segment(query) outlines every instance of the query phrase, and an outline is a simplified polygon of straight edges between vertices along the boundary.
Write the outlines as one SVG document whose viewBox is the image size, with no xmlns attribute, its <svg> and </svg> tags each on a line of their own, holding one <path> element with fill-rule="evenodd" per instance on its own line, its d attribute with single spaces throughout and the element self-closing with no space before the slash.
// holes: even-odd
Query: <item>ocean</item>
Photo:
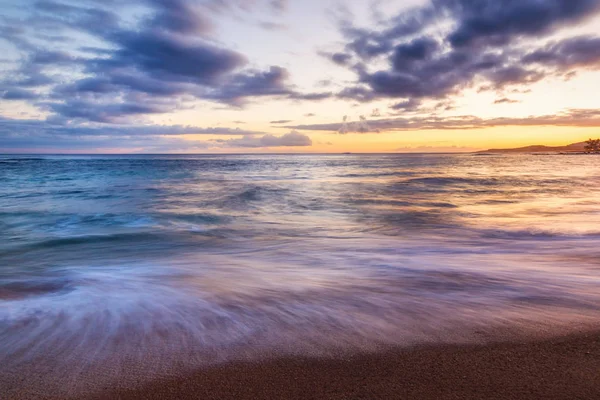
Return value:
<svg viewBox="0 0 600 400">
<path fill-rule="evenodd" d="M 342 155 L 230 155 L 0 156 L 0 384 L 19 378 L 22 386 L 74 393 L 111 385 L 135 385 L 148 379 L 216 363 L 288 355 L 327 357 L 351 353 L 438 343 L 477 343 L 512 338 L 548 336 L 599 325 L 600 313 L 600 159 L 585 155 L 350 154 Z"/>
</svg>

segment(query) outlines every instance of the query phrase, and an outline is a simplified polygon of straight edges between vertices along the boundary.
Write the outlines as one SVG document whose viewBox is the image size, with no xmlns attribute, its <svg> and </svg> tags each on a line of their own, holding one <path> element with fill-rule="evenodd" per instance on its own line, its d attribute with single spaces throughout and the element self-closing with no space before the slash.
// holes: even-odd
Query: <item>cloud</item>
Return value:
<svg viewBox="0 0 600 400">
<path fill-rule="evenodd" d="M 557 114 L 515 118 L 506 117 L 485 119 L 469 115 L 452 117 L 430 116 L 421 116 L 374 120 L 368 121 L 368 128 L 373 132 L 420 130 L 437 130 L 478 129 L 480 128 L 506 126 L 558 126 L 581 127 L 600 127 L 600 109 L 571 109 Z M 362 132 L 358 129 L 351 129 L 347 126 L 351 123 L 346 120 L 341 123 L 319 124 L 310 124 L 289 126 L 285 128 L 313 131 L 321 131 L 347 133 L 356 132 Z"/>
<path fill-rule="evenodd" d="M 184 0 L 146 0 L 149 4 L 155 7 L 157 11 L 154 17 L 149 21 L 149 25 L 159 27 L 168 31 L 184 34 L 205 34 L 213 30 L 214 27 L 212 21 L 206 17 L 206 14 L 196 3 Z"/>
<path fill-rule="evenodd" d="M 288 8 L 288 0 L 270 0 L 269 4 L 274 11 L 278 13 L 282 13 L 286 11 Z"/>
<path fill-rule="evenodd" d="M 295 100 L 299 100 L 318 101 L 327 99 L 333 96 L 334 95 L 330 92 L 321 92 L 307 93 L 291 92 L 293 93 L 289 93 L 288 98 Z"/>
<path fill-rule="evenodd" d="M 412 111 L 417 110 L 421 107 L 422 103 L 422 101 L 418 99 L 414 98 L 410 98 L 410 99 L 402 101 L 398 103 L 393 104 L 390 108 L 397 111 Z"/>
<path fill-rule="evenodd" d="M 600 38 L 596 36 L 567 37 L 552 41 L 544 40 L 565 27 L 581 22 L 600 13 L 600 0 L 432 0 L 425 5 L 385 18 L 373 29 L 356 27 L 349 19 L 340 20 L 340 30 L 346 41 L 344 47 L 337 52 L 325 54 L 335 63 L 346 67 L 355 73 L 356 81 L 337 93 L 338 97 L 366 102 L 378 99 L 402 99 L 391 108 L 405 110 L 417 110 L 424 100 L 435 99 L 439 100 L 458 95 L 467 88 L 478 87 L 483 90 L 499 91 L 508 88 L 521 88 L 551 76 L 565 75 L 582 68 L 595 69 L 600 68 Z"/>
<path fill-rule="evenodd" d="M 270 31 L 278 31 L 287 30 L 288 28 L 287 26 L 281 23 L 268 21 L 264 21 L 259 23 L 259 26 L 264 29 Z"/>
<path fill-rule="evenodd" d="M 600 9 L 600 3 L 595 0 L 549 0 L 541 1 L 535 0 L 481 1 L 463 0 L 441 1 L 437 0 L 436 5 L 440 5 L 455 16 L 458 23 L 448 37 L 450 43 L 455 47 L 478 46 L 502 44 L 508 43 L 522 36 L 534 36 L 550 33 L 554 29 L 576 22 Z"/>
<path fill-rule="evenodd" d="M 522 58 L 522 62 L 528 64 L 536 64 L 545 66 L 554 67 L 562 71 L 566 71 L 574 67 L 591 67 L 596 69 L 600 67 L 600 37 L 584 36 L 580 36 L 559 41 L 554 41 L 534 51 L 528 53 Z"/>
<path fill-rule="evenodd" d="M 75 58 L 69 54 L 63 51 L 41 50 L 35 52 L 31 58 L 30 62 L 35 65 L 46 64 L 68 64 L 76 60 Z"/>
<path fill-rule="evenodd" d="M 38 135 L 34 138 L 21 136 L 10 136 L 0 140 L 0 149 L 5 152 L 14 153 L 29 153 L 33 152 L 48 153 L 69 153 L 73 152 L 80 153 L 106 153 L 119 152 L 136 153 L 140 152 L 151 153 L 166 153 L 199 152 L 212 148 L 216 148 L 214 144 L 207 141 L 193 141 L 170 137 L 150 137 L 142 136 L 133 138 L 125 137 L 88 136 L 76 138 L 62 135 L 55 136 Z"/>
<path fill-rule="evenodd" d="M 29 90 L 16 88 L 6 90 L 1 93 L 0 98 L 7 100 L 30 100 L 35 99 L 39 96 L 36 93 Z"/>
<path fill-rule="evenodd" d="M 243 136 L 264 134 L 263 132 L 251 131 L 238 128 L 216 127 L 200 127 L 176 125 L 123 125 L 105 124 L 81 125 L 56 123 L 51 120 L 15 119 L 0 117 L 0 140 L 5 136 L 11 134 L 25 136 L 29 135 L 33 136 L 37 133 L 48 135 L 59 135 L 75 137 L 90 136 L 125 137 L 139 136 L 210 135 Z"/>
<path fill-rule="evenodd" d="M 128 117 L 132 115 L 147 114 L 162 114 L 171 110 L 151 101 L 145 102 L 127 101 L 118 102 L 113 104 L 104 102 L 98 103 L 94 101 L 82 100 L 76 98 L 69 101 L 53 103 L 39 103 L 45 108 L 59 115 L 61 120 L 68 121 L 78 120 L 105 123 L 125 123 L 130 121 Z"/>
<path fill-rule="evenodd" d="M 519 103 L 519 101 L 517 100 L 511 99 L 504 97 L 505 98 L 501 98 L 494 101 L 494 104 L 508 104 Z"/>
<path fill-rule="evenodd" d="M 278 96 L 286 96 L 291 98 L 295 98 L 302 95 L 289 88 L 287 84 L 289 73 L 285 68 L 273 66 L 267 71 L 258 71 L 254 70 L 234 75 L 228 81 L 217 87 L 212 91 L 207 92 L 204 97 L 239 106 L 243 105 L 245 97 Z"/>
<path fill-rule="evenodd" d="M 124 125 L 98 124 L 86 126 L 54 123 L 50 121 L 0 118 L 0 148 L 12 152 L 21 149 L 31 149 L 43 151 L 61 150 L 98 152 L 103 149 L 110 152 L 115 150 L 128 151 L 164 152 L 179 151 L 187 152 L 191 151 L 228 146 L 226 139 L 215 141 L 201 140 L 193 136 L 200 135 L 216 135 L 228 137 L 235 136 L 242 138 L 254 138 L 267 137 L 264 142 L 269 144 L 269 135 L 265 133 L 237 128 L 215 127 L 199 127 L 175 125 L 168 126 L 154 125 Z M 284 143 L 301 143 L 294 135 L 280 140 Z"/>
<path fill-rule="evenodd" d="M 320 55 L 328 59 L 329 59 L 336 64 L 343 66 L 348 65 L 353 58 L 351 54 L 340 52 L 333 53 L 321 52 Z"/>
<path fill-rule="evenodd" d="M 0 33 L 19 46 L 23 54 L 23 61 L 19 69 L 0 83 L 0 90 L 5 91 L 6 99 L 26 96 L 26 88 L 44 86 L 43 95 L 26 97 L 32 104 L 65 120 L 77 123 L 96 122 L 119 124 L 138 121 L 146 115 L 165 113 L 192 106 L 196 100 L 207 100 L 240 108 L 253 99 L 270 96 L 298 100 L 306 99 L 317 100 L 330 97 L 332 93 L 301 93 L 291 84 L 289 73 L 285 68 L 274 66 L 263 68 L 249 67 L 250 62 L 244 54 L 225 47 L 210 38 L 214 31 L 214 16 L 221 13 L 247 12 L 259 3 L 255 1 L 225 2 L 218 0 L 197 1 L 191 0 L 131 0 L 105 5 L 95 0 L 83 0 L 77 3 L 41 0 L 32 5 L 32 14 L 24 28 L 22 21 L 0 22 Z M 33 42 L 31 29 L 38 30 L 45 39 L 65 33 L 72 37 L 90 35 L 99 46 L 71 46 L 73 54 L 51 47 L 47 49 Z M 120 7 L 142 7 L 144 11 L 136 20 L 121 18 Z M 285 10 L 287 2 L 264 0 L 264 4 L 279 12 Z M 60 71 L 51 76 L 48 71 Z"/>
<path fill-rule="evenodd" d="M 271 134 L 267 134 L 263 136 L 256 136 L 248 135 L 238 139 L 220 140 L 220 142 L 230 147 L 260 148 L 277 147 L 303 147 L 312 146 L 312 140 L 306 135 L 293 130 L 292 132 L 279 136 L 275 136 Z"/>
<path fill-rule="evenodd" d="M 369 124 L 365 116 L 361 115 L 357 121 L 352 121 L 349 116 L 344 116 L 342 123 L 337 130 L 337 133 L 341 134 L 354 133 L 359 133 L 380 132 L 376 129 L 373 129 Z"/>
<path fill-rule="evenodd" d="M 283 124 L 288 123 L 293 121 L 289 120 L 276 120 L 274 121 L 270 121 L 271 124 Z"/>
<path fill-rule="evenodd" d="M 167 30 L 160 30 L 153 29 L 144 31 L 118 31 L 107 34 L 105 38 L 115 45 L 119 46 L 119 50 L 115 51 L 109 59 L 94 60 L 88 64 L 88 70 L 92 72 L 111 72 L 115 69 L 135 68 L 138 73 L 143 73 L 152 78 L 175 82 L 190 82 L 202 85 L 213 85 L 229 73 L 245 65 L 248 61 L 242 54 L 198 40 L 190 40 L 176 36 Z"/>
</svg>

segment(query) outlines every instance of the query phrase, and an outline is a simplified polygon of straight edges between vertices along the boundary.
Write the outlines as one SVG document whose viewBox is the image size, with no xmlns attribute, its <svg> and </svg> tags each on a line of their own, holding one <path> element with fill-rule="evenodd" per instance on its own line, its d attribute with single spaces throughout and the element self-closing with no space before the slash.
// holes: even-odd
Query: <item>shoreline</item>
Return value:
<svg viewBox="0 0 600 400">
<path fill-rule="evenodd" d="M 600 399 L 600 331 L 535 341 L 476 345 L 433 345 L 408 349 L 399 349 L 373 354 L 360 354 L 334 359 L 319 359 L 288 357 L 260 362 L 236 362 L 199 370 L 179 377 L 158 380 L 136 389 L 109 390 L 84 399 L 246 399 L 542 399 Z"/>
</svg>

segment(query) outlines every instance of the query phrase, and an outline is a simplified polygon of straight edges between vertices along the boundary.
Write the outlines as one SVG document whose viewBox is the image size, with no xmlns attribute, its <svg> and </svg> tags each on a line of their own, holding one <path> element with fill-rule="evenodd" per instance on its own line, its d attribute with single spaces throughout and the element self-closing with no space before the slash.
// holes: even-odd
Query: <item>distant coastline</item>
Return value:
<svg viewBox="0 0 600 400">
<path fill-rule="evenodd" d="M 589 154 L 584 152 L 586 143 L 584 142 L 577 142 L 579 143 L 574 143 L 564 146 L 556 146 L 534 145 L 516 148 L 502 149 L 491 149 L 480 151 L 474 152 L 477 154 L 504 153 L 557 153 L 580 154 Z"/>
</svg>

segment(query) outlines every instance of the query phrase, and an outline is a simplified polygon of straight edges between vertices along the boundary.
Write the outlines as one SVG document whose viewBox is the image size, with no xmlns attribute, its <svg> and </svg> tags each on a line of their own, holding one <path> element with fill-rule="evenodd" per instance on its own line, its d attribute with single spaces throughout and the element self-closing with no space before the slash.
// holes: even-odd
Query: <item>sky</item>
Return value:
<svg viewBox="0 0 600 400">
<path fill-rule="evenodd" d="M 600 0 L 215 0 L 0 0 L 0 153 L 187 153 L 322 152 L 457 152 L 535 144 L 564 145 L 600 135 Z"/>
</svg>

